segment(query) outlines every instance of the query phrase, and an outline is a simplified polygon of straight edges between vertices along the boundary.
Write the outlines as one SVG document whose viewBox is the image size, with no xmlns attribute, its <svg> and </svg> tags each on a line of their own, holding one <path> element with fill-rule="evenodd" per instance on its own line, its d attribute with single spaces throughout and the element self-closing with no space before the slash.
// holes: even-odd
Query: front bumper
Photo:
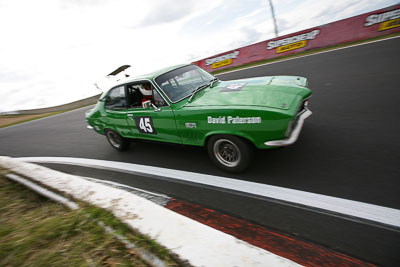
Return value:
<svg viewBox="0 0 400 267">
<path fill-rule="evenodd" d="M 306 109 L 299 117 L 297 124 L 295 128 L 289 137 L 285 139 L 269 141 L 265 142 L 264 145 L 274 147 L 285 146 L 290 145 L 296 142 L 303 126 L 304 122 L 304 120 L 310 116 L 311 116 L 312 112 L 310 110 Z"/>
</svg>

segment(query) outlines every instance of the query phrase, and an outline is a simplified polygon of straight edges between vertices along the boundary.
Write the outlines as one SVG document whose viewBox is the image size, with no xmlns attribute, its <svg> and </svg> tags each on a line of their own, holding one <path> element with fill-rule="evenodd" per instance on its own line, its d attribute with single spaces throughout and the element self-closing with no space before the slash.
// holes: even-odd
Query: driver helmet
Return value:
<svg viewBox="0 0 400 267">
<path fill-rule="evenodd" d="M 151 97 L 152 94 L 151 87 L 149 84 L 141 84 L 143 85 L 139 85 L 139 89 L 141 93 L 145 96 Z"/>
</svg>

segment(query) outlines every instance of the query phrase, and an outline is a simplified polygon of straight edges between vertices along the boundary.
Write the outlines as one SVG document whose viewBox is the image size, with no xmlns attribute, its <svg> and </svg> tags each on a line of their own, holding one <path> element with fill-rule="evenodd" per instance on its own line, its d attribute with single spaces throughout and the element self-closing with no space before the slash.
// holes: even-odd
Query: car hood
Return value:
<svg viewBox="0 0 400 267">
<path fill-rule="evenodd" d="M 311 95 L 311 91 L 305 87 L 307 84 L 307 79 L 302 77 L 294 76 L 272 76 L 268 77 L 264 77 L 226 81 L 221 81 L 216 85 L 211 88 L 208 88 L 196 94 L 194 100 L 186 105 L 190 107 L 205 106 L 262 106 L 286 110 L 297 104 L 300 99 L 306 96 Z"/>
</svg>

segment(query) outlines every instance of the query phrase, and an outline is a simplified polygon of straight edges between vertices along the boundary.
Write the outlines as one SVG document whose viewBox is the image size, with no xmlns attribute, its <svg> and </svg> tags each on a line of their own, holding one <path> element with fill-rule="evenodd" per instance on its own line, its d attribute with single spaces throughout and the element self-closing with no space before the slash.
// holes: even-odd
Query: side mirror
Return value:
<svg viewBox="0 0 400 267">
<path fill-rule="evenodd" d="M 143 110 L 144 109 L 148 109 L 152 107 L 152 104 L 150 100 L 148 100 L 142 103 Z"/>
</svg>

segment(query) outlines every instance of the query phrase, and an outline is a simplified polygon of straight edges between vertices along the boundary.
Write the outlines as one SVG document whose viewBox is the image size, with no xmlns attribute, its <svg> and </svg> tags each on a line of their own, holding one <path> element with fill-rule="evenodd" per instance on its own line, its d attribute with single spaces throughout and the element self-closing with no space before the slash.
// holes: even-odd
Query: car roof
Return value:
<svg viewBox="0 0 400 267">
<path fill-rule="evenodd" d="M 135 76 L 131 78 L 124 79 L 115 83 L 111 85 L 108 89 L 104 90 L 104 93 L 106 93 L 110 91 L 111 89 L 117 87 L 115 86 L 123 85 L 128 83 L 133 82 L 144 80 L 152 80 L 160 75 L 181 67 L 187 66 L 193 64 L 178 64 L 180 65 L 169 66 L 147 74 L 136 76 Z"/>
<path fill-rule="evenodd" d="M 164 68 L 160 69 L 156 71 L 146 74 L 133 77 L 128 79 L 124 79 L 123 81 L 117 83 L 120 84 L 124 84 L 128 82 L 132 82 L 140 80 L 147 80 L 145 79 L 151 80 L 157 77 L 158 76 L 173 70 L 184 66 L 191 65 L 189 64 L 181 64 L 177 65 L 171 66 Z"/>
</svg>

